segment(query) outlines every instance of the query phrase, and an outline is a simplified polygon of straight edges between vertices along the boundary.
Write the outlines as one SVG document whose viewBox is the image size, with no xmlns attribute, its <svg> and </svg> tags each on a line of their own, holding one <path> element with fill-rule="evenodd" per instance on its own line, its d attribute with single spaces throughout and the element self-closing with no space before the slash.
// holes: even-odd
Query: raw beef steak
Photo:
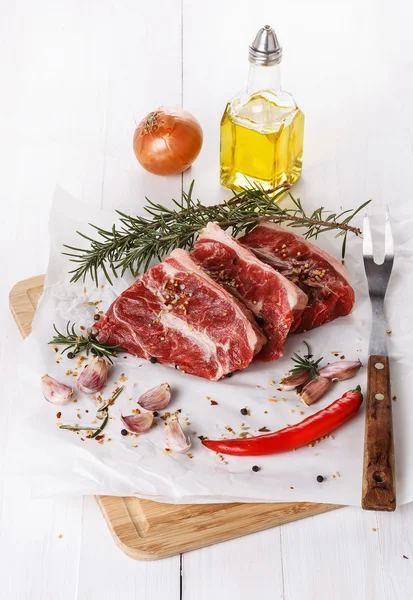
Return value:
<svg viewBox="0 0 413 600">
<path fill-rule="evenodd" d="M 239 240 L 243 244 L 250 248 L 260 259 L 270 265 L 301 288 L 308 295 L 308 305 L 292 326 L 292 331 L 303 332 L 333 320 L 338 317 L 348 315 L 353 307 L 355 298 L 354 291 L 349 282 L 347 273 L 343 266 L 329 254 L 290 230 L 270 222 L 266 222 L 259 225 Z"/>
<path fill-rule="evenodd" d="M 274 360 L 282 356 L 282 350 L 286 337 L 295 318 L 300 316 L 307 303 L 307 296 L 296 286 L 269 266 L 260 261 L 252 252 L 228 235 L 216 223 L 210 223 L 200 233 L 191 255 L 214 279 L 239 299 L 252 311 L 265 334 L 269 340 L 255 359 L 265 361 Z"/>
<path fill-rule="evenodd" d="M 108 343 L 119 344 L 132 354 L 148 359 L 154 358 L 161 363 L 174 364 L 183 372 L 200 376 L 214 381 L 231 372 L 246 368 L 267 340 L 256 324 L 251 313 L 212 279 L 194 262 L 186 251 L 177 249 L 160 264 L 151 268 L 113 303 L 105 316 L 96 324 L 100 340 L 108 339 Z"/>
</svg>

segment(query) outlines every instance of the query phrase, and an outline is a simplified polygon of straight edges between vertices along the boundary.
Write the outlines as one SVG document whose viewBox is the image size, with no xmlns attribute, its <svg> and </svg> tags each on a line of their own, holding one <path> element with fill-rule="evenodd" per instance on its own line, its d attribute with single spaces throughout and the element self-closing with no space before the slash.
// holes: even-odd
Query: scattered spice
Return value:
<svg viewBox="0 0 413 600">
<path fill-rule="evenodd" d="M 216 400 L 212 400 L 211 399 L 210 404 L 214 406 L 218 405 L 218 402 L 214 401 Z"/>
<path fill-rule="evenodd" d="M 253 473 L 254 472 L 257 472 L 261 469 L 256 465 L 255 464 L 252 468 Z"/>
<path fill-rule="evenodd" d="M 319 482 L 320 483 L 324 481 L 324 477 L 322 475 L 318 475 L 316 479 L 318 483 Z"/>
<path fill-rule="evenodd" d="M 246 408 L 242 408 L 240 411 L 240 413 L 244 416 L 248 415 L 248 410 Z"/>
<path fill-rule="evenodd" d="M 59 411 L 60 412 L 56 413 L 56 418 L 59 419 L 61 418 L 62 413 Z"/>
<path fill-rule="evenodd" d="M 91 436 L 93 437 L 98 441 L 100 441 L 104 439 L 105 438 L 105 434 L 101 434 L 96 436 Z"/>
<path fill-rule="evenodd" d="M 96 321 L 100 320 L 100 314 L 98 313 L 97 312 L 94 316 L 94 320 Z"/>
<path fill-rule="evenodd" d="M 138 448 L 138 446 L 139 445 L 135 444 L 130 447 L 134 448 Z"/>
<path fill-rule="evenodd" d="M 397 396 L 393 396 L 392 399 L 394 401 L 398 400 L 397 399 Z"/>
<path fill-rule="evenodd" d="M 58 539 L 62 539 L 63 538 L 63 534 L 59 534 L 58 537 Z"/>
<path fill-rule="evenodd" d="M 372 530 L 372 532 L 376 532 L 377 530 L 377 529 L 373 527 Z"/>
<path fill-rule="evenodd" d="M 75 357 L 75 354 L 72 352 L 68 352 L 67 354 L 67 358 L 72 359 L 76 358 Z M 57 352 L 57 349 L 56 350 Z"/>
<path fill-rule="evenodd" d="M 409 559 L 410 558 L 405 555 L 403 555 L 401 556 L 405 559 Z"/>
<path fill-rule="evenodd" d="M 270 430 L 266 427 L 265 426 L 261 428 L 257 431 L 262 432 L 270 432 Z"/>
<path fill-rule="evenodd" d="M 392 332 L 392 330 L 388 329 L 387 331 L 386 329 L 386 332 L 389 336 Z"/>
<path fill-rule="evenodd" d="M 187 455 L 191 460 L 193 457 L 194 456 L 190 453 L 188 453 Z"/>
</svg>

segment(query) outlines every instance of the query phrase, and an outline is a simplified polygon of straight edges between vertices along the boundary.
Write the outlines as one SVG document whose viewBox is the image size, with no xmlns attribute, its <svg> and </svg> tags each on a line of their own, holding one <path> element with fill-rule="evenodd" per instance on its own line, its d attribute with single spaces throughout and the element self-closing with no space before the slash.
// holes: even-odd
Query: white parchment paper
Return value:
<svg viewBox="0 0 413 600">
<path fill-rule="evenodd" d="M 58 429 L 56 422 L 88 424 L 95 419 L 96 404 L 89 396 L 76 392 L 77 402 L 61 407 L 52 406 L 44 400 L 40 391 L 40 378 L 45 372 L 75 387 L 76 378 L 65 374 L 77 361 L 64 358 L 57 364 L 58 356 L 47 343 L 53 335 L 52 324 L 63 329 L 68 319 L 78 326 L 90 326 L 95 309 L 85 303 L 102 299 L 99 309 L 105 310 L 120 292 L 133 282 L 131 276 L 116 280 L 112 288 L 102 277 L 97 290 L 91 282 L 70 284 L 68 272 L 74 265 L 61 254 L 63 243 L 80 245 L 76 230 L 87 231 L 87 222 L 111 227 L 117 215 L 99 212 L 77 202 L 62 190 L 57 189 L 50 221 L 51 250 L 45 290 L 37 310 L 32 335 L 24 342 L 21 357 L 21 405 L 18 412 L 21 421 L 12 470 L 30 479 L 37 495 L 70 494 L 130 495 L 176 503 L 204 503 L 230 501 L 308 501 L 360 505 L 364 428 L 364 406 L 357 416 L 333 434 L 333 438 L 289 453 L 263 457 L 225 457 L 226 464 L 202 446 L 198 436 L 213 438 L 232 435 L 225 427 L 230 426 L 238 435 L 244 423 L 254 435 L 264 426 L 272 431 L 297 422 L 322 408 L 359 383 L 365 392 L 366 372 L 364 367 L 356 379 L 336 384 L 328 396 L 312 407 L 304 406 L 293 392 L 279 392 L 275 384 L 291 367 L 290 355 L 307 340 L 316 356 L 325 356 L 325 362 L 344 358 L 366 362 L 370 322 L 370 310 L 361 253 L 361 241 L 351 236 L 348 245 L 346 263 L 356 294 L 356 307 L 352 314 L 308 333 L 288 337 L 284 358 L 272 363 L 256 364 L 228 379 L 214 383 L 183 374 L 170 367 L 149 363 L 126 354 L 119 357 L 110 372 L 109 382 L 102 395 L 110 395 L 123 372 L 127 379 L 124 390 L 111 410 L 104 443 L 80 439 L 82 435 Z M 398 503 L 413 501 L 413 435 L 413 421 L 408 384 L 411 379 L 411 299 L 413 291 L 413 219 L 406 212 L 392 211 L 396 259 L 387 299 L 387 312 L 392 333 L 387 337 L 392 370 L 392 394 L 398 398 L 393 404 L 397 470 Z M 181 423 L 192 440 L 191 458 L 185 454 L 166 454 L 163 437 L 164 421 L 157 419 L 158 426 L 139 438 L 121 436 L 120 412 L 130 415 L 140 394 L 165 380 L 170 383 L 174 394 L 168 410 L 181 409 Z M 340 242 L 325 234 L 317 243 L 337 257 L 340 251 Z M 381 231 L 384 218 L 380 215 L 373 222 Z M 246 418 L 240 414 L 240 409 L 247 406 L 250 413 Z M 322 484 L 315 482 L 319 473 L 326 478 Z M 259 472 L 251 472 L 252 465 L 260 466 Z"/>
</svg>

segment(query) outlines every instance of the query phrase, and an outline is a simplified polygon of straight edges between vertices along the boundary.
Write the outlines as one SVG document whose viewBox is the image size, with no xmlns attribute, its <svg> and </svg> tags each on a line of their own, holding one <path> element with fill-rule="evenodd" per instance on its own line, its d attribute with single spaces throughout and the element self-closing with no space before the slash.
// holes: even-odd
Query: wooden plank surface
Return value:
<svg viewBox="0 0 413 600">
<path fill-rule="evenodd" d="M 98 496 L 96 499 L 118 547 L 129 556 L 138 560 L 152 560 L 171 556 L 300 519 L 332 510 L 340 506 L 314 503 L 242 503 L 173 505 L 128 497 Z M 37 276 L 15 284 L 10 293 L 10 308 L 24 338 L 30 333 L 32 320 L 43 289 L 44 276 Z"/>
</svg>

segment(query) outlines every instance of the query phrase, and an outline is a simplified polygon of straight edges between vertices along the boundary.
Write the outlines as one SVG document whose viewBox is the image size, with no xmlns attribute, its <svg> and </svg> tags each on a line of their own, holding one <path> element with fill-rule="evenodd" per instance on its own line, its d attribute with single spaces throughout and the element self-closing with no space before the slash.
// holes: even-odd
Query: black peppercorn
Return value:
<svg viewBox="0 0 413 600">
<path fill-rule="evenodd" d="M 246 408 L 242 408 L 240 411 L 241 414 L 245 416 L 246 415 L 248 415 L 248 410 Z"/>
<path fill-rule="evenodd" d="M 231 372 L 227 374 L 226 375 L 227 378 L 231 378 L 233 375 L 233 373 Z"/>
<path fill-rule="evenodd" d="M 97 321 L 100 319 L 100 315 L 101 314 L 97 313 L 94 315 L 94 320 Z"/>
<path fill-rule="evenodd" d="M 253 473 L 254 472 L 257 472 L 261 469 L 256 465 L 255 464 L 252 468 Z"/>
<path fill-rule="evenodd" d="M 128 435 L 128 431 L 126 429 L 122 429 L 121 431 L 121 435 L 123 436 L 127 436 Z"/>
<path fill-rule="evenodd" d="M 324 478 L 322 475 L 318 475 L 316 479 L 318 483 L 319 481 L 320 483 L 323 482 Z"/>
<path fill-rule="evenodd" d="M 151 357 L 150 362 L 153 364 L 157 363 L 157 359 L 155 357 Z"/>
<path fill-rule="evenodd" d="M 68 352 L 67 357 L 67 358 L 71 359 L 75 358 L 75 354 L 73 352 Z"/>
<path fill-rule="evenodd" d="M 160 414 L 156 411 L 154 411 L 153 414 L 154 417 L 158 417 L 159 415 Z"/>
<path fill-rule="evenodd" d="M 98 354 L 96 349 L 93 347 L 91 349 L 91 354 L 95 355 L 96 356 Z"/>
</svg>

